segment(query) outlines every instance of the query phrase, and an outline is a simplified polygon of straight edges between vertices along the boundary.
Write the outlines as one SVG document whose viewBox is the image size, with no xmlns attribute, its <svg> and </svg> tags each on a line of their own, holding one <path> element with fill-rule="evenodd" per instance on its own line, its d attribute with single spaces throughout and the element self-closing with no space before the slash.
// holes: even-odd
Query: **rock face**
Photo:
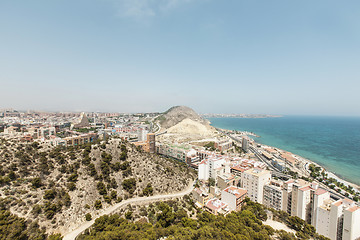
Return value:
<svg viewBox="0 0 360 240">
<path fill-rule="evenodd" d="M 158 118 L 162 130 L 167 132 L 165 134 L 160 136 L 159 140 L 162 140 L 174 142 L 175 141 L 180 143 L 185 142 L 199 140 L 205 138 L 212 138 L 216 136 L 216 129 L 210 125 L 208 121 L 204 119 L 199 115 L 192 109 L 188 107 L 184 106 L 177 106 L 171 108 Z"/>
<path fill-rule="evenodd" d="M 185 119 L 189 119 L 204 125 L 210 126 L 207 120 L 204 119 L 199 115 L 192 109 L 188 107 L 184 106 L 176 106 L 171 108 L 167 111 L 160 118 L 160 123 L 162 128 L 167 129 L 176 125 L 181 122 Z"/>
</svg>

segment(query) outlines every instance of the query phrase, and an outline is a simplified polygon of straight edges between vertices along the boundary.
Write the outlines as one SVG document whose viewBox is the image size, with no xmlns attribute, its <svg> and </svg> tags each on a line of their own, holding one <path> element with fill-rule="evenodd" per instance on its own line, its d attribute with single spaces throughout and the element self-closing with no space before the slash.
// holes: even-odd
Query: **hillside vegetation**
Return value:
<svg viewBox="0 0 360 240">
<path fill-rule="evenodd" d="M 275 212 L 284 219 L 287 225 L 297 231 L 296 235 L 282 231 L 276 231 L 269 226 L 263 224 L 262 221 L 267 219 L 266 209 L 260 204 L 252 202 L 247 199 L 247 205 L 239 212 L 233 212 L 225 216 L 221 215 L 216 216 L 198 209 L 196 216 L 192 214 L 188 204 L 185 204 L 186 208 L 181 208 L 182 203 L 171 201 L 158 203 L 156 206 L 151 205 L 146 209 L 141 211 L 145 217 L 134 222 L 125 213 L 126 219 L 117 214 L 113 215 L 107 215 L 96 219 L 95 224 L 82 235 L 77 238 L 81 240 L 110 239 L 122 239 L 126 240 L 147 239 L 151 240 L 160 239 L 170 239 L 168 240 L 181 239 L 189 240 L 196 239 L 223 239 L 246 240 L 255 239 L 259 240 L 276 239 L 284 240 L 307 239 L 312 239 L 325 240 L 326 238 L 315 233 L 315 229 L 304 221 L 296 217 L 290 217 L 284 212 Z"/>
<path fill-rule="evenodd" d="M 143 152 L 132 144 L 116 139 L 75 147 L 69 147 L 45 148 L 37 143 L 25 144 L 19 142 L 0 139 L 1 143 L 0 152 L 0 196 L 4 201 L 4 207 L 13 214 L 23 218 L 33 220 L 40 228 L 44 227 L 47 233 L 64 233 L 87 219 L 93 218 L 105 208 L 124 199 L 140 196 L 145 196 L 179 191 L 185 188 L 194 175 L 186 166 L 176 161 L 151 154 Z"/>
</svg>

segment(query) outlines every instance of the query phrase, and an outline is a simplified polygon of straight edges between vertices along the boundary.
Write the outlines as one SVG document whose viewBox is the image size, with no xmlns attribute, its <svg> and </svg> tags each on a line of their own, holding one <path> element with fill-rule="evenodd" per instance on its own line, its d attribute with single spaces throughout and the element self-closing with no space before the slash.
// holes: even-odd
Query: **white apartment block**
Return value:
<svg viewBox="0 0 360 240">
<path fill-rule="evenodd" d="M 283 183 L 282 181 L 270 180 L 272 181 L 264 186 L 263 200 L 263 204 L 268 207 L 272 208 L 276 210 L 283 210 Z"/>
<path fill-rule="evenodd" d="M 202 161 L 201 162 L 198 167 L 198 179 L 201 180 L 207 180 L 210 178 L 212 178 L 216 180 L 218 173 L 219 172 L 220 172 L 223 165 L 225 165 L 226 159 L 223 157 L 213 156 L 211 156 L 206 159 Z"/>
<path fill-rule="evenodd" d="M 331 239 L 332 240 L 336 240 L 340 239 L 345 240 L 354 240 L 360 238 L 360 207 L 356 206 L 354 202 L 348 199 L 343 199 L 336 201 L 328 198 L 317 210 L 317 216 L 315 219 L 316 231 L 320 234 Z"/>
<path fill-rule="evenodd" d="M 242 188 L 240 188 L 233 186 L 229 186 L 222 191 L 221 196 L 221 200 L 227 204 L 232 211 L 239 210 L 240 210 L 247 194 L 247 190 Z"/>
<path fill-rule="evenodd" d="M 271 178 L 271 173 L 270 171 L 258 168 L 255 168 L 244 171 L 242 175 L 242 187 L 248 190 L 248 196 L 252 201 L 260 203 L 263 203 L 263 193 L 264 185 L 270 182 Z"/>
</svg>

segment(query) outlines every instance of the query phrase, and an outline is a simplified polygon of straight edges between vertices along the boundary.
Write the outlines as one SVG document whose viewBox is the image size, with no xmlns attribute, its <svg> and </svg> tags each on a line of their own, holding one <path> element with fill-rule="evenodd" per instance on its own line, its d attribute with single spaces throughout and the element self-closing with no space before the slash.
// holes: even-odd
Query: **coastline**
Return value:
<svg viewBox="0 0 360 240">
<path fill-rule="evenodd" d="M 298 155 L 291 152 L 292 155 L 297 156 L 295 157 L 301 161 L 305 162 L 308 164 L 313 164 L 318 167 L 322 168 L 328 175 L 330 178 L 334 178 L 335 179 L 339 182 L 343 183 L 344 185 L 348 185 L 353 187 L 353 188 L 358 190 L 359 192 L 360 190 L 360 185 L 358 185 L 349 181 L 343 179 L 334 173 L 328 170 L 323 166 L 313 161 Z"/>
<path fill-rule="evenodd" d="M 328 170 L 325 167 L 318 163 L 314 161 L 301 156 L 277 147 L 271 146 L 257 142 L 253 139 L 256 144 L 261 144 L 259 145 L 265 146 L 276 149 L 283 152 L 287 152 L 293 155 L 297 159 L 303 163 L 306 166 L 313 164 L 317 167 L 319 167 L 325 171 L 329 178 L 333 178 L 337 181 L 344 184 L 352 187 L 358 192 L 360 192 L 360 185 L 357 184 L 341 178 L 335 173 Z M 248 136 L 254 136 L 258 138 L 262 137 L 252 132 L 242 131 L 238 131 L 244 133 Z M 233 130 L 221 128 L 219 128 L 219 129 L 232 132 Z M 303 170 L 305 170 L 310 174 L 310 173 L 307 167 Z"/>
</svg>

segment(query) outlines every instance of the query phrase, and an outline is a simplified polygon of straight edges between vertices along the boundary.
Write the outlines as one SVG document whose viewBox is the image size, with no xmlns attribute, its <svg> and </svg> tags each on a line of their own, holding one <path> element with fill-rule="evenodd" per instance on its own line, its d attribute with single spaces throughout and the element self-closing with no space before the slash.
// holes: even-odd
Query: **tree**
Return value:
<svg viewBox="0 0 360 240">
<path fill-rule="evenodd" d="M 213 178 L 209 178 L 209 181 L 208 179 L 209 182 L 208 184 L 210 188 L 210 186 L 215 186 L 215 179 Z"/>
<path fill-rule="evenodd" d="M 156 217 L 158 222 L 162 227 L 166 227 L 170 226 L 173 222 L 175 218 L 175 216 L 173 212 L 171 207 L 165 203 L 161 202 L 159 205 L 159 209 L 161 210 L 161 213 L 157 214 Z"/>
<path fill-rule="evenodd" d="M 117 193 L 114 189 L 113 192 L 112 190 L 110 195 L 112 199 L 116 199 L 117 197 Z"/>
<path fill-rule="evenodd" d="M 92 163 L 91 162 L 88 166 L 88 169 L 90 176 L 94 176 L 97 175 L 97 172 L 94 164 Z"/>
<path fill-rule="evenodd" d="M 125 218 L 130 220 L 131 218 L 132 220 L 132 216 L 133 212 L 131 211 L 127 211 L 125 214 Z"/>
</svg>

